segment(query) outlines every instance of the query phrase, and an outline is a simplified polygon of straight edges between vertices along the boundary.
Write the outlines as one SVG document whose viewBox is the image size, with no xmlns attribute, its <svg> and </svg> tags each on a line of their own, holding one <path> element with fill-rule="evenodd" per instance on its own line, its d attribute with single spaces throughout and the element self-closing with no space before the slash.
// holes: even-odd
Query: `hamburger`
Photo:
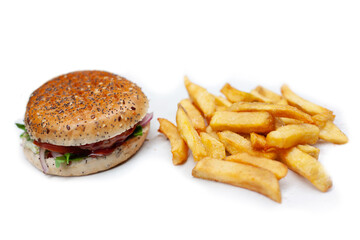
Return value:
<svg viewBox="0 0 360 240">
<path fill-rule="evenodd" d="M 137 152 L 143 144 L 149 131 L 152 114 L 147 113 L 148 109 L 148 99 L 139 86 L 123 77 L 104 71 L 78 71 L 62 75 L 48 81 L 33 92 L 28 101 L 23 125 L 17 124 L 25 132 L 21 135 L 23 149 L 26 157 L 34 166 L 46 174 L 62 176 L 78 176 L 92 174 L 112 168 L 127 160 Z"/>
</svg>

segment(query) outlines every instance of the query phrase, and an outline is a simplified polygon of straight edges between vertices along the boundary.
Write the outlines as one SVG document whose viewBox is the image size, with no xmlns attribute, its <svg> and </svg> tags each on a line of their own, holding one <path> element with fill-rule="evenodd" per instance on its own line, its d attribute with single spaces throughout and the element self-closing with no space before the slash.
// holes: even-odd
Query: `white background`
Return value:
<svg viewBox="0 0 360 240">
<path fill-rule="evenodd" d="M 1 144 L 0 191 L 0 239 L 227 239 L 326 239 L 359 239 L 359 147 L 359 97 L 358 82 L 360 78 L 360 7 L 358 1 L 177 1 L 130 1 L 125 3 L 114 1 L 0 1 L 0 14 Z M 337 116 L 335 122 L 351 139 L 347 145 L 320 144 L 320 160 L 332 178 L 334 186 L 328 193 L 321 193 L 305 180 L 291 172 L 280 182 L 283 203 L 279 204 L 259 194 L 240 188 L 193 178 L 190 173 L 194 165 L 192 156 L 184 166 L 173 166 L 169 142 L 157 132 L 158 125 L 156 118 L 165 117 L 174 122 L 177 101 L 187 96 L 183 83 L 184 74 L 216 95 L 226 81 L 246 92 L 260 84 L 277 92 L 285 82 L 301 96 L 333 110 Z M 150 100 L 150 109 L 154 114 L 149 140 L 131 160 L 120 166 L 106 172 L 84 177 L 67 178 L 46 176 L 29 164 L 24 157 L 20 146 L 19 131 L 13 123 L 22 121 L 27 100 L 32 91 L 51 78 L 71 71 L 87 69 L 105 70 L 124 76 L 140 85 Z"/>
</svg>

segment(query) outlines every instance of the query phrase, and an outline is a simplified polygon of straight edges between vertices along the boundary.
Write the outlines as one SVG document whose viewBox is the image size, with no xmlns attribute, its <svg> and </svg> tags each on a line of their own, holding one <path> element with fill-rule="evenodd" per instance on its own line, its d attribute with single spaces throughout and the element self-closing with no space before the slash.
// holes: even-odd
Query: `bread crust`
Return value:
<svg viewBox="0 0 360 240">
<path fill-rule="evenodd" d="M 129 129 L 143 119 L 147 112 L 148 108 L 148 99 L 142 91 L 140 87 L 124 78 L 108 72 L 100 71 L 78 71 L 62 75 L 47 82 L 34 91 L 31 95 L 28 102 L 25 115 L 25 127 L 31 138 L 39 142 L 47 143 L 64 146 L 78 146 L 102 141 L 116 136 Z"/>
<path fill-rule="evenodd" d="M 62 164 L 57 169 L 54 158 L 49 158 L 45 159 L 46 164 L 49 170 L 46 174 L 60 176 L 82 176 L 92 174 L 110 169 L 124 162 L 134 155 L 140 148 L 143 144 L 148 134 L 150 127 L 150 123 L 143 128 L 143 135 L 129 139 L 122 144 L 114 150 L 114 152 L 107 156 L 103 157 L 87 157 L 80 161 L 73 161 L 70 165 Z M 29 148 L 23 147 L 24 152 L 27 159 L 32 164 L 41 171 L 43 171 L 41 166 L 39 154 L 33 153 Z"/>
</svg>

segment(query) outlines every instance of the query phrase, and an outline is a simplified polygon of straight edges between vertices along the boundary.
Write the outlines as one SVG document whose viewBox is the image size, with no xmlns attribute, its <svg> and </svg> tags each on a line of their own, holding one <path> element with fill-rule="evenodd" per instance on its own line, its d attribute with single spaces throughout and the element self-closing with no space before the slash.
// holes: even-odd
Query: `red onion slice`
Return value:
<svg viewBox="0 0 360 240">
<path fill-rule="evenodd" d="M 47 174 L 49 169 L 48 168 L 48 167 L 45 161 L 45 153 L 46 149 L 40 147 L 39 153 L 40 157 L 40 161 L 41 165 L 42 168 L 44 173 Z"/>
<path fill-rule="evenodd" d="M 59 157 L 64 155 L 62 154 L 57 152 L 51 151 L 51 154 L 53 158 Z"/>
<path fill-rule="evenodd" d="M 116 143 L 120 143 L 126 140 L 133 132 L 135 128 L 132 128 L 128 130 L 119 135 L 116 136 L 110 139 L 99 142 L 94 143 L 85 145 L 79 146 L 79 148 L 92 151 L 96 151 L 97 150 L 110 148 Z"/>
<path fill-rule="evenodd" d="M 143 127 L 144 127 L 150 122 L 153 117 L 153 113 L 147 113 L 143 119 L 142 118 L 142 122 L 141 120 L 139 124 L 140 125 Z"/>
</svg>

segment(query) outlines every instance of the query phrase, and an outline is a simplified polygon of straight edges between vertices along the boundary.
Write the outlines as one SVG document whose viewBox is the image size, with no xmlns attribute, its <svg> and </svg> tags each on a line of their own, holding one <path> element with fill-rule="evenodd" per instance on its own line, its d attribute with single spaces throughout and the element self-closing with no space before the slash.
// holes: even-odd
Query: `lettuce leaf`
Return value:
<svg viewBox="0 0 360 240">
<path fill-rule="evenodd" d="M 140 136 L 144 135 L 143 134 L 143 129 L 141 125 L 140 125 L 136 126 L 136 127 L 132 135 L 135 137 Z"/>
<path fill-rule="evenodd" d="M 79 161 L 85 158 L 83 157 L 75 157 L 77 156 L 71 153 L 65 153 L 64 155 L 56 157 L 54 160 L 55 160 L 55 164 L 57 168 L 59 168 L 61 163 L 66 163 L 67 165 L 72 161 Z"/>
<path fill-rule="evenodd" d="M 26 133 L 26 129 L 24 124 L 16 123 L 15 123 L 18 128 L 24 130 Z"/>
</svg>

